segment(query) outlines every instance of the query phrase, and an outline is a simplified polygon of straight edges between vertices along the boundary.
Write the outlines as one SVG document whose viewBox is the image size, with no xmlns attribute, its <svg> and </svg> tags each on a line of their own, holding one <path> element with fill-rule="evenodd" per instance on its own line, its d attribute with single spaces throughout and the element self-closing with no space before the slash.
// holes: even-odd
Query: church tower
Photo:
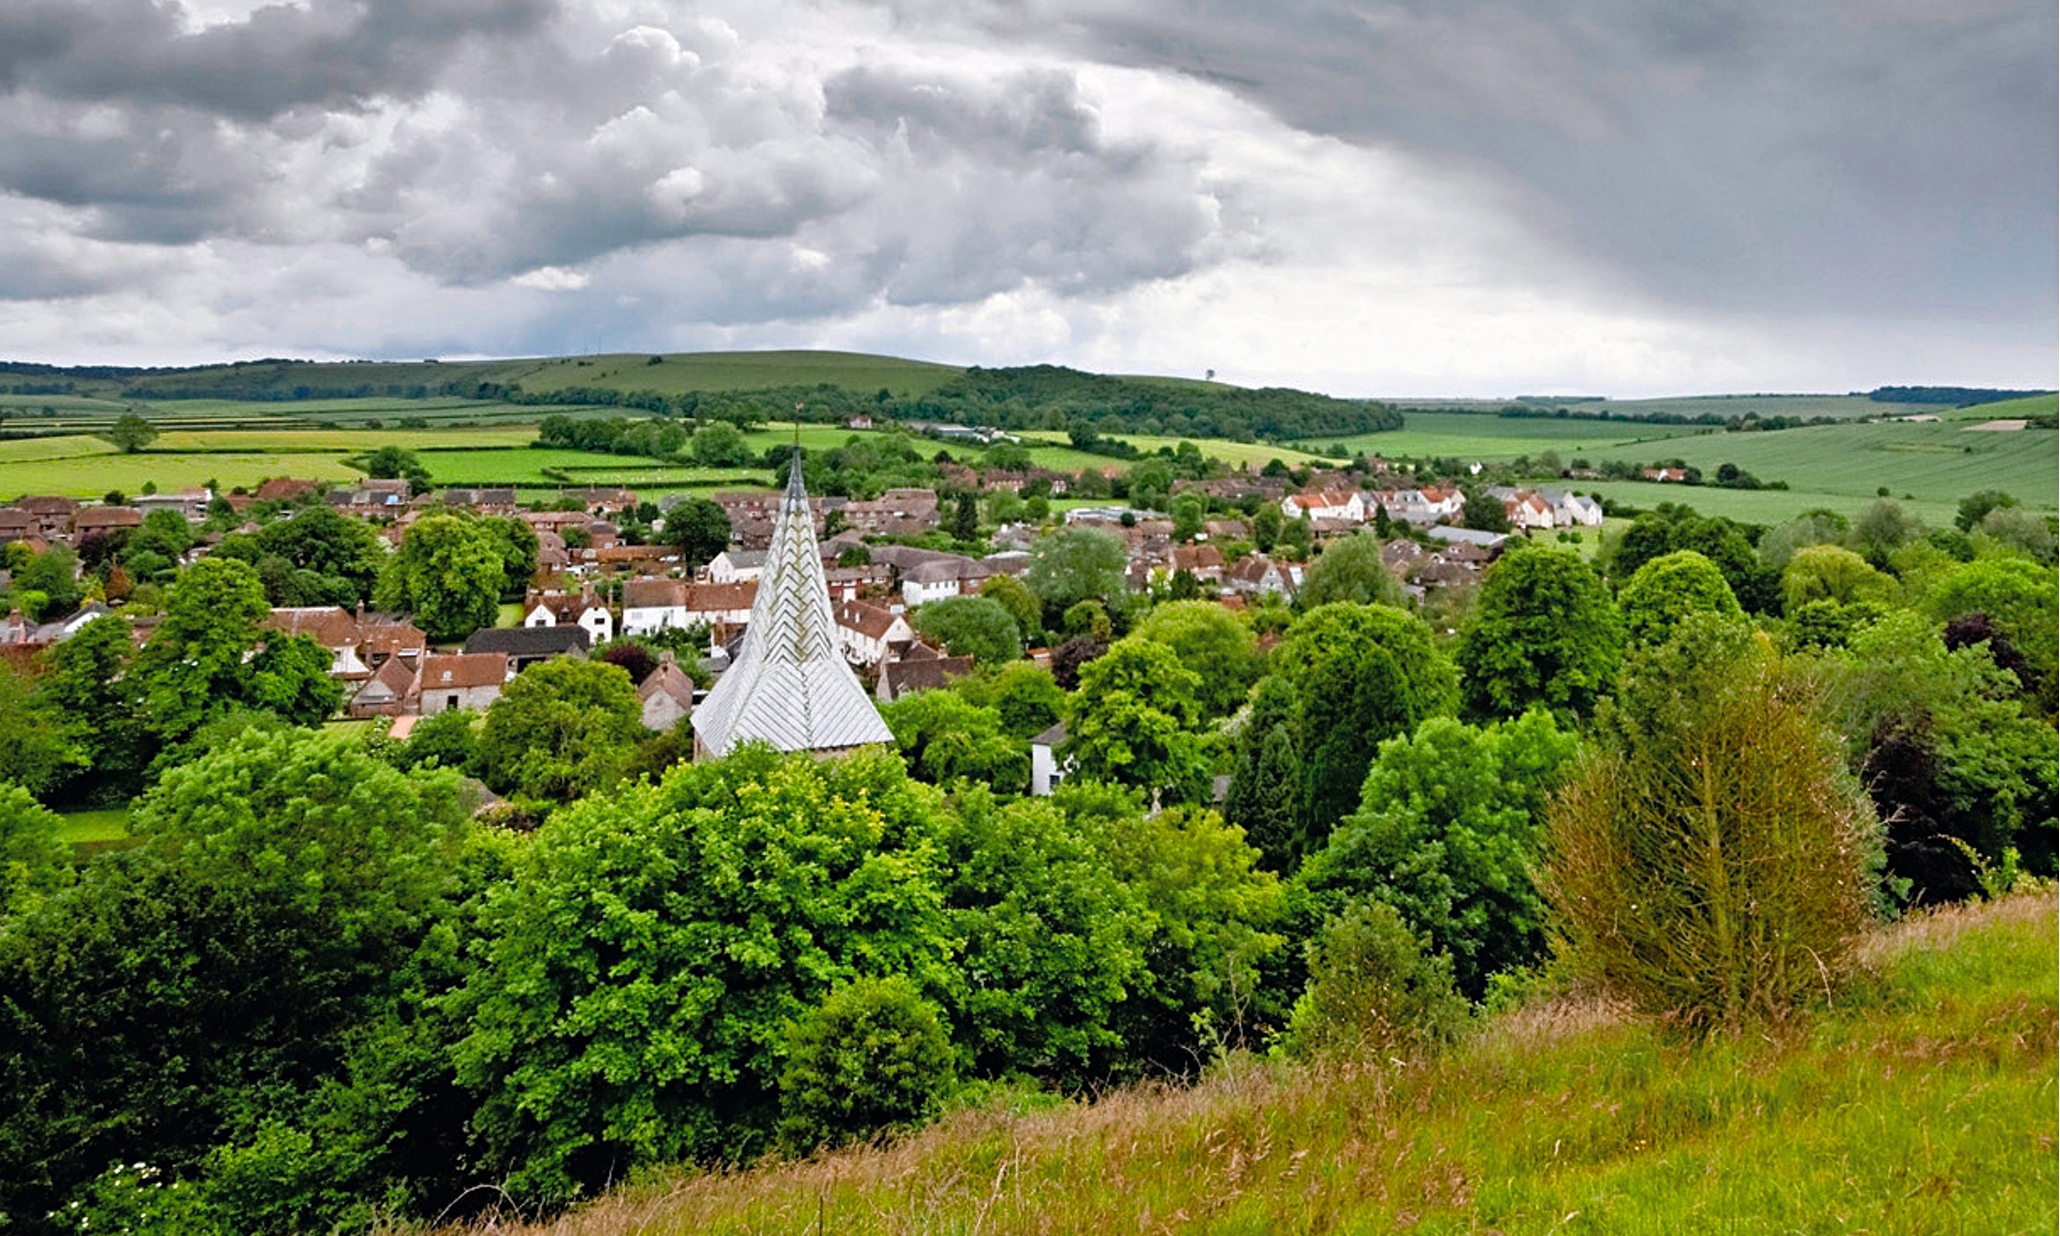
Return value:
<svg viewBox="0 0 2060 1236">
<path fill-rule="evenodd" d="M 870 744 L 893 743 L 892 734 L 841 652 L 797 447 L 741 650 L 691 717 L 698 758 L 721 758 L 741 742 L 762 741 L 781 751 L 835 752 Z"/>
</svg>

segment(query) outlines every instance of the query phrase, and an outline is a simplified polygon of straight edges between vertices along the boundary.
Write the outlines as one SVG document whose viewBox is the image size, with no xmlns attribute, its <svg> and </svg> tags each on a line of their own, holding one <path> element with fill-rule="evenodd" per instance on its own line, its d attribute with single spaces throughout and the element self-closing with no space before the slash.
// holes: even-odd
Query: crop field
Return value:
<svg viewBox="0 0 2060 1236">
<path fill-rule="evenodd" d="M 1594 399 L 1535 402 L 1530 405 L 1548 410 L 1564 407 L 1571 413 L 1594 415 L 1605 412 L 1618 416 L 1645 416 L 1665 414 L 1693 417 L 1710 414 L 1723 418 L 1739 416 L 1860 419 L 1950 410 L 1950 406 L 1878 402 L 1861 395 L 1795 394 L 1748 394 L 1617 400 Z M 1420 400 L 1401 399 L 1388 401 L 1407 412 L 1413 409 L 1442 410 L 1472 414 L 1493 414 L 1517 400 Z"/>
<path fill-rule="evenodd" d="M 266 451 L 276 452 L 355 453 L 390 445 L 417 452 L 460 448 L 479 449 L 525 447 L 535 440 L 535 431 L 527 426 L 466 429 L 386 429 L 382 430 L 285 428 L 270 430 L 174 430 L 161 433 L 147 448 L 149 453 Z"/>
<path fill-rule="evenodd" d="M 1455 457 L 1463 459 L 1502 460 L 1554 450 L 1565 458 L 1590 455 L 1615 447 L 1644 443 L 1656 443 L 1717 432 L 1709 427 L 1574 419 L 1504 418 L 1477 412 L 1406 412 L 1404 429 L 1336 439 L 1353 451 L 1388 457 Z M 1309 445 L 1331 446 L 1333 441 L 1317 439 Z"/>
<path fill-rule="evenodd" d="M 510 363 L 499 367 L 506 374 L 490 380 L 520 383 L 526 391 L 544 393 L 582 385 L 672 394 L 828 384 L 854 391 L 889 390 L 899 398 L 925 394 L 962 373 L 959 367 L 864 354 L 798 350 L 738 353 L 663 354 L 659 364 L 651 364 L 651 354 L 621 354 Z"/>
<path fill-rule="evenodd" d="M 133 496 L 148 482 L 167 492 L 203 485 L 212 478 L 223 488 L 254 487 L 265 478 L 286 476 L 333 482 L 355 481 L 363 474 L 342 463 L 340 455 L 249 452 L 237 453 L 97 454 L 58 459 L 0 461 L 0 499 L 29 494 L 61 495 L 81 498 L 98 497 L 115 489 Z"/>
<path fill-rule="evenodd" d="M 2060 460 L 2053 431 L 1981 432 L 1956 422 L 1903 423 L 1811 427 L 1768 433 L 1710 435 L 1643 447 L 1620 447 L 1594 453 L 1595 459 L 1651 460 L 1657 456 L 1679 457 L 1711 476 L 1719 465 L 1729 461 L 1765 482 L 1787 481 L 1792 492 L 1865 502 L 1885 487 L 1893 496 L 1946 507 L 1978 489 L 2003 489 L 2035 508 L 2054 510 L 2060 482 Z"/>
<path fill-rule="evenodd" d="M 101 438 L 85 435 L 73 435 L 42 438 L 0 440 L 0 464 L 73 458 L 116 453 L 118 448 Z"/>
</svg>

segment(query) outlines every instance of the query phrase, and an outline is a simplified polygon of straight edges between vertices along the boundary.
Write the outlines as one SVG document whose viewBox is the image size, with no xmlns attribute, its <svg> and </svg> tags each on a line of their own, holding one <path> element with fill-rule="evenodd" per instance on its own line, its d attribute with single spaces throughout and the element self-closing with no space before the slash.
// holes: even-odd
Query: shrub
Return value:
<svg viewBox="0 0 2060 1236">
<path fill-rule="evenodd" d="M 789 1057 L 780 1078 L 780 1142 L 795 1153 L 869 1137 L 878 1131 L 917 1124 L 933 1115 L 953 1086 L 955 1055 L 937 1011 L 906 977 L 860 978 L 833 991 L 818 1006 L 793 1024 L 788 1039 Z"/>
<path fill-rule="evenodd" d="M 1468 1021 L 1468 1005 L 1454 988 L 1450 959 L 1442 954 L 1426 955 L 1423 945 L 1394 908 L 1381 901 L 1355 902 L 1329 921 L 1308 947 L 1309 981 L 1291 1016 L 1283 1041 L 1292 1055 L 1315 1055 L 1336 1053 L 1421 1051 L 1454 1038 Z"/>
<path fill-rule="evenodd" d="M 1843 763 L 1836 739 L 1816 717 L 1816 687 L 1744 626 L 1698 614 L 1686 620 L 1672 642 L 1633 659 L 1617 707 L 1600 715 L 1590 752 L 1548 810 L 1547 864 L 1541 884 L 1557 917 L 1556 947 L 1577 972 L 1587 973 L 1640 1008 L 1702 1031 L 1787 1014 L 1839 975 L 1868 916 L 1869 868 L 1879 849 L 1873 812 Z"/>
</svg>

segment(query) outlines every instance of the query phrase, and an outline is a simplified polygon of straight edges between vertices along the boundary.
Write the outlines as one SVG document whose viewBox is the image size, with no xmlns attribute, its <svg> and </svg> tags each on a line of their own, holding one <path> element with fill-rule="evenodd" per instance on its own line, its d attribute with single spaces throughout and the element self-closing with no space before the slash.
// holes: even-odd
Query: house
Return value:
<svg viewBox="0 0 2060 1236">
<path fill-rule="evenodd" d="M 16 500 L 15 507 L 29 515 L 34 522 L 35 534 L 47 540 L 63 537 L 70 532 L 74 517 L 81 505 L 70 498 L 51 496 L 39 496 L 29 495 Z"/>
<path fill-rule="evenodd" d="M 1300 587 L 1302 570 L 1300 565 L 1274 560 L 1263 554 L 1251 554 L 1241 559 L 1227 571 L 1227 582 L 1233 590 L 1249 596 L 1288 596 Z"/>
<path fill-rule="evenodd" d="M 473 632 L 464 645 L 465 654 L 502 654 L 506 658 L 510 673 L 518 673 L 532 665 L 564 656 L 571 656 L 584 659 L 591 646 L 591 636 L 585 628 L 577 625 L 504 628 L 485 628 Z"/>
<path fill-rule="evenodd" d="M 383 479 L 367 478 L 358 482 L 354 488 L 330 491 L 326 497 L 329 502 L 354 514 L 397 514 L 408 505 L 410 484 L 404 479 Z"/>
<path fill-rule="evenodd" d="M 194 487 L 175 492 L 140 495 L 132 499 L 132 504 L 145 517 L 155 510 L 171 510 L 177 512 L 190 523 L 202 522 L 206 517 L 213 495 L 205 488 Z"/>
<path fill-rule="evenodd" d="M 1506 520 L 1512 528 L 1524 530 L 1549 530 L 1555 526 L 1556 518 L 1552 505 L 1533 490 L 1491 485 L 1486 492 L 1488 496 L 1502 503 Z"/>
<path fill-rule="evenodd" d="M 1464 508 L 1464 497 L 1456 486 L 1427 486 L 1420 488 L 1407 488 L 1377 493 L 1373 496 L 1390 518 L 1421 525 L 1433 524 L 1459 513 Z"/>
<path fill-rule="evenodd" d="M 739 625 L 749 621 L 759 585 L 754 582 L 726 584 L 691 584 L 683 581 L 660 579 L 636 579 L 623 583 L 621 634 L 635 637 L 668 628 L 687 629 L 699 623 Z"/>
<path fill-rule="evenodd" d="M 73 518 L 72 531 L 75 541 L 91 533 L 108 534 L 116 531 L 140 527 L 144 521 L 142 512 L 130 506 L 93 506 L 79 510 Z"/>
<path fill-rule="evenodd" d="M 902 596 L 905 604 L 914 607 L 936 600 L 977 592 L 979 586 L 993 571 L 968 558 L 957 558 L 953 560 L 938 560 L 922 563 L 905 571 L 902 576 Z"/>
<path fill-rule="evenodd" d="M 261 628 L 290 636 L 306 636 L 329 651 L 333 657 L 328 674 L 351 682 L 372 677 L 373 667 L 360 655 L 359 648 L 363 641 L 358 622 L 352 613 L 339 606 L 273 608 L 261 623 Z"/>
<path fill-rule="evenodd" d="M 430 654 L 423 657 L 404 697 L 401 711 L 427 716 L 458 708 L 482 711 L 498 699 L 509 676 L 508 658 L 505 653 Z"/>
<path fill-rule="evenodd" d="M 1061 722 L 1031 738 L 1031 776 L 1030 793 L 1034 796 L 1049 796 L 1071 769 L 1071 761 L 1060 758 L 1057 753 L 1068 737 L 1065 725 Z"/>
<path fill-rule="evenodd" d="M 561 592 L 531 592 L 522 625 L 529 628 L 542 627 L 577 626 L 587 631 L 593 644 L 605 643 L 614 637 L 614 614 L 588 589 L 576 594 Z"/>
<path fill-rule="evenodd" d="M 938 501 L 936 493 L 929 489 L 906 487 L 886 490 L 878 500 L 846 502 L 841 509 L 846 526 L 866 534 L 899 535 L 918 533 L 938 526 Z"/>
<path fill-rule="evenodd" d="M 1224 577 L 1226 566 L 1222 553 L 1214 545 L 1206 545 L 1174 547 L 1171 552 L 1171 566 L 1174 572 L 1185 570 L 1201 582 L 1220 583 Z"/>
<path fill-rule="evenodd" d="M 854 665 L 872 667 L 881 664 L 898 648 L 905 647 L 914 641 L 915 633 L 904 615 L 879 606 L 857 601 L 845 601 L 834 606 L 838 642 L 847 660 Z"/>
<path fill-rule="evenodd" d="M 892 702 L 919 691 L 941 689 L 955 679 L 971 673 L 975 666 L 971 656 L 952 657 L 921 643 L 914 643 L 900 659 L 882 663 L 875 694 L 883 702 Z"/>
<path fill-rule="evenodd" d="M 1281 499 L 1281 509 L 1286 518 L 1297 519 L 1306 515 L 1312 519 L 1335 519 L 1354 524 L 1363 523 L 1368 515 L 1367 506 L 1359 491 L 1338 491 L 1320 490 L 1291 494 Z"/>
<path fill-rule="evenodd" d="M 469 509 L 481 514 L 504 516 L 514 514 L 517 508 L 517 494 L 515 489 L 506 487 L 483 488 L 447 488 L 442 492 L 441 499 L 445 506 Z"/>
<path fill-rule="evenodd" d="M 672 729 L 693 710 L 695 683 L 677 664 L 670 651 L 663 653 L 660 663 L 637 688 L 642 708 L 642 722 L 646 728 L 663 733 Z"/>
<path fill-rule="evenodd" d="M 26 540 L 39 536 L 39 526 L 35 518 L 28 512 L 18 507 L 0 507 L 0 545 Z"/>
<path fill-rule="evenodd" d="M 765 552 L 761 550 L 726 549 L 707 564 L 708 581 L 720 584 L 730 584 L 747 581 L 756 581 L 762 574 L 766 558 Z"/>
<path fill-rule="evenodd" d="M 1591 497 L 1565 490 L 1547 488 L 1538 492 L 1552 507 L 1556 525 L 1562 527 L 1600 527 L 1605 517 L 1601 504 Z"/>
<path fill-rule="evenodd" d="M 358 655 L 363 662 L 377 671 L 390 660 L 399 660 L 411 671 L 428 649 L 426 635 L 409 619 L 398 615 L 364 612 L 361 607 L 356 616 L 360 640 Z"/>
<path fill-rule="evenodd" d="M 416 665 L 394 656 L 383 663 L 358 689 L 349 702 L 347 712 L 353 718 L 364 718 L 401 715 L 416 675 Z"/>
<path fill-rule="evenodd" d="M 1430 529 L 1429 534 L 1432 538 L 1454 546 L 1466 545 L 1491 554 L 1499 550 L 1509 538 L 1507 534 L 1498 533 L 1448 526 L 1438 526 Z"/>
<path fill-rule="evenodd" d="M 292 502 L 307 495 L 321 492 L 324 487 L 318 481 L 287 478 L 271 478 L 262 482 L 251 497 L 257 502 Z"/>
</svg>

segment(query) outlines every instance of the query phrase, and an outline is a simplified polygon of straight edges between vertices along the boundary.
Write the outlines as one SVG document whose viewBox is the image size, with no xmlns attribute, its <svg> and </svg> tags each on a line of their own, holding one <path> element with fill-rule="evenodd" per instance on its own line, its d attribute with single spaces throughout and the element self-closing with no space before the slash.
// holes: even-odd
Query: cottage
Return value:
<svg viewBox="0 0 2060 1236">
<path fill-rule="evenodd" d="M 726 549 L 707 564 L 707 577 L 710 582 L 721 584 L 731 584 L 759 579 L 763 571 L 767 553 L 761 550 Z"/>
<path fill-rule="evenodd" d="M 507 655 L 503 653 L 433 654 L 423 657 L 404 699 L 402 711 L 428 716 L 454 709 L 485 710 L 497 699 L 510 675 Z"/>
<path fill-rule="evenodd" d="M 577 625 L 509 628 L 488 628 L 475 631 L 467 640 L 463 648 L 466 654 L 501 654 L 506 657 L 510 673 L 518 673 L 532 665 L 564 656 L 584 659 L 591 646 L 591 636 L 585 628 Z"/>
<path fill-rule="evenodd" d="M 837 638 L 846 660 L 855 665 L 869 668 L 881 664 L 897 649 L 906 646 L 914 640 L 915 633 L 904 615 L 879 606 L 855 601 L 846 601 L 835 606 L 834 615 L 837 626 Z"/>
<path fill-rule="evenodd" d="M 401 715 L 416 675 L 416 666 L 398 657 L 387 659 L 359 688 L 350 700 L 347 711 L 352 718 L 364 718 Z"/>
<path fill-rule="evenodd" d="M 1351 524 L 1364 523 L 1368 514 L 1366 504 L 1359 491 L 1330 491 L 1318 490 L 1288 495 L 1281 500 L 1282 513 L 1288 518 L 1332 519 Z"/>
<path fill-rule="evenodd" d="M 973 671 L 975 661 L 969 656 L 951 657 L 920 642 L 911 645 L 901 659 L 882 663 L 875 694 L 883 702 L 891 702 L 920 691 L 940 689 Z"/>
<path fill-rule="evenodd" d="M 260 627 L 289 636 L 306 636 L 331 652 L 332 660 L 328 673 L 333 677 L 352 682 L 372 677 L 373 668 L 359 653 L 363 640 L 357 620 L 351 612 L 338 606 L 273 608 Z"/>
<path fill-rule="evenodd" d="M 646 728 L 663 733 L 672 729 L 693 710 L 695 683 L 677 664 L 670 651 L 663 653 L 660 663 L 637 689 L 642 708 L 642 722 Z"/>
<path fill-rule="evenodd" d="M 577 626 L 587 631 L 593 644 L 604 643 L 614 637 L 614 616 L 589 588 L 576 594 L 557 592 L 531 592 L 522 626 L 531 628 L 542 627 Z"/>
<path fill-rule="evenodd" d="M 1071 769 L 1071 761 L 1059 758 L 1058 750 L 1066 742 L 1068 735 L 1065 724 L 1058 723 L 1030 739 L 1032 764 L 1030 793 L 1034 796 L 1049 796 Z"/>
</svg>

